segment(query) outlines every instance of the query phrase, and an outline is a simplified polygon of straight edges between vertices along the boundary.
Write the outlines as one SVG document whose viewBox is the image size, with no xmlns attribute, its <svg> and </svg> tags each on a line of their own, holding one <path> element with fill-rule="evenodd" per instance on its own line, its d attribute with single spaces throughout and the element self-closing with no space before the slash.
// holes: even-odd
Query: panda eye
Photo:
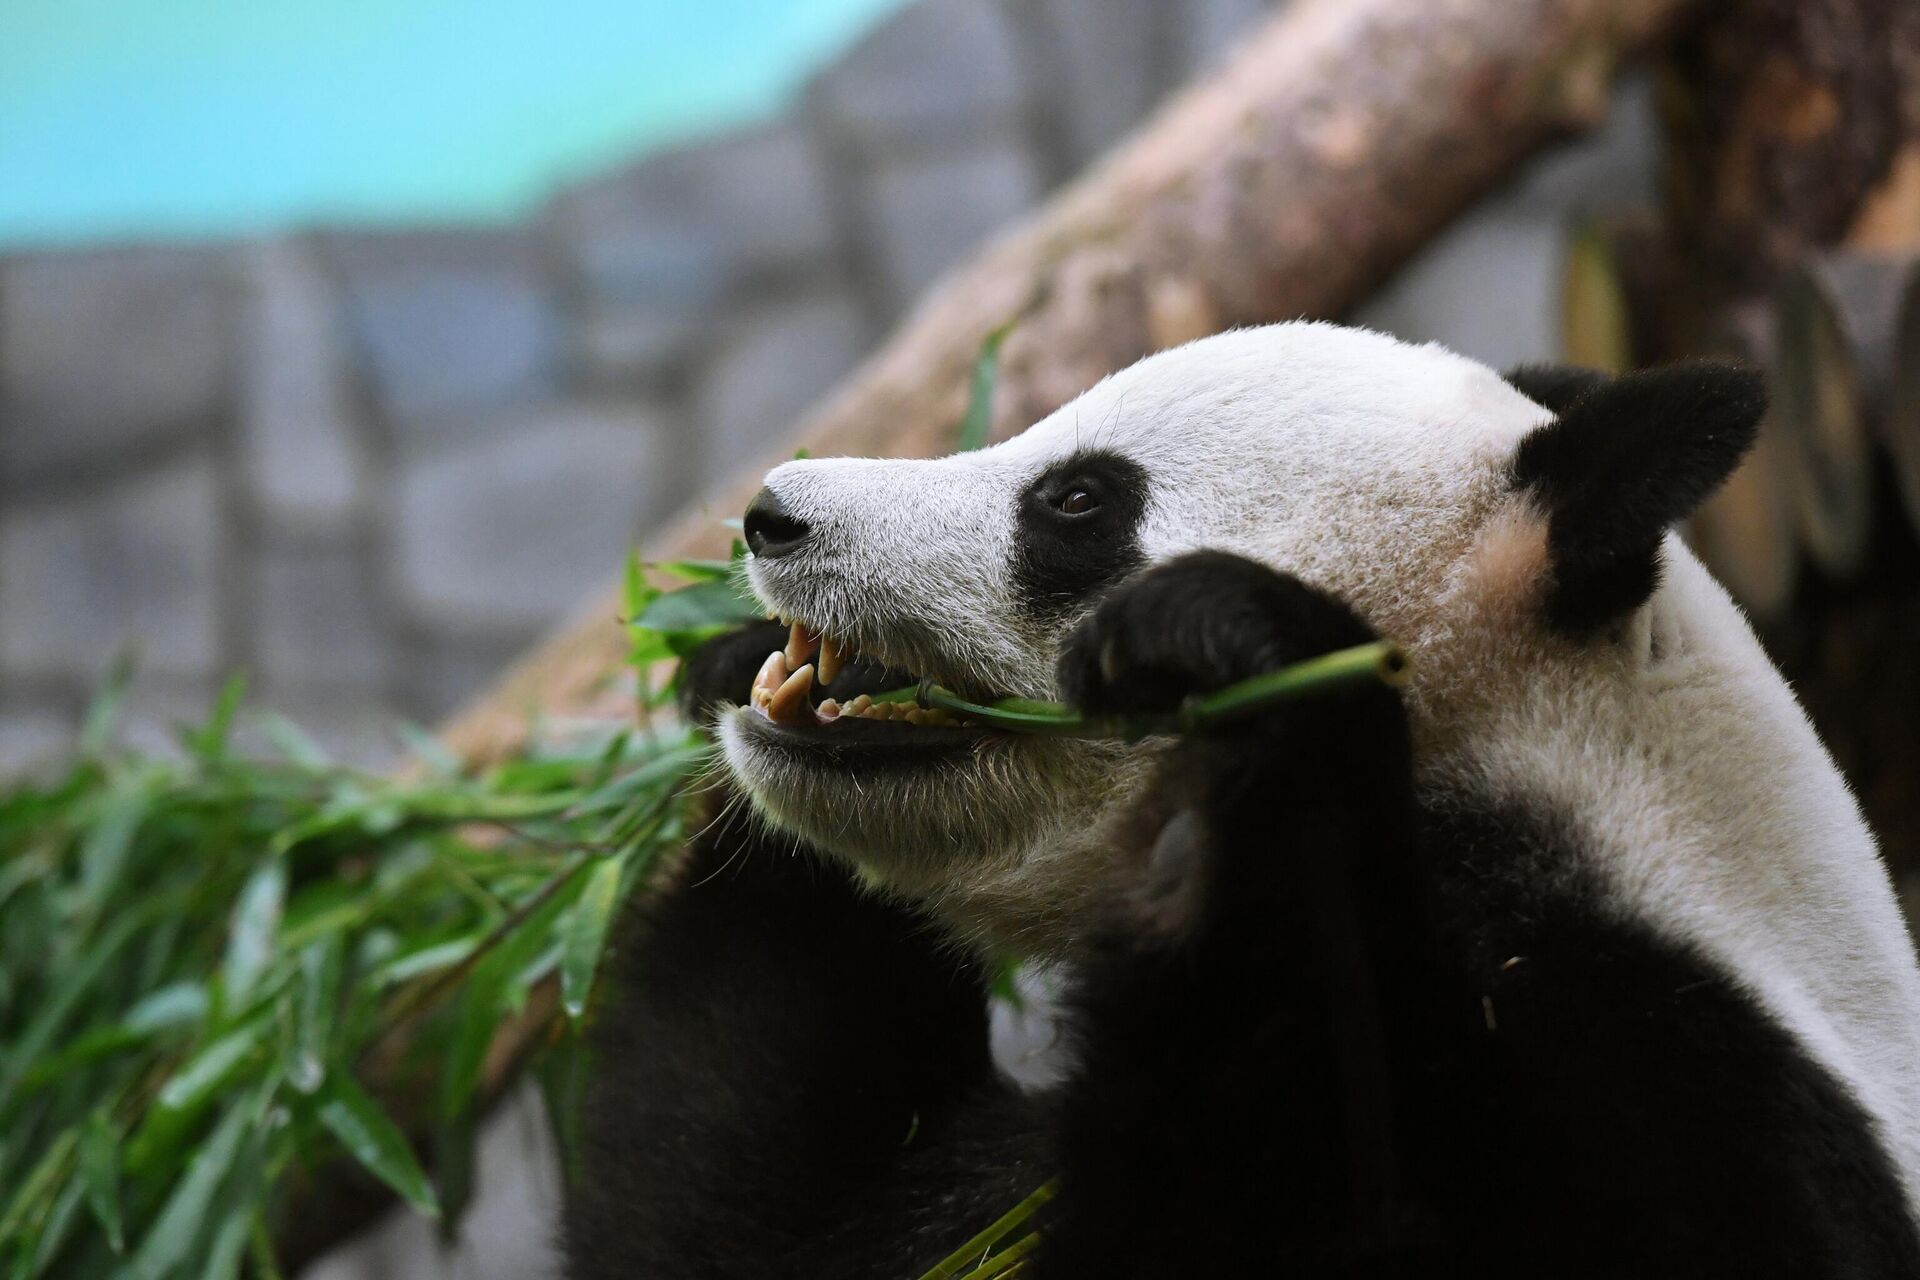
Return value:
<svg viewBox="0 0 1920 1280">
<path fill-rule="evenodd" d="M 1065 515 L 1078 515 L 1090 513 L 1100 506 L 1099 500 L 1092 492 L 1083 488 L 1075 488 L 1069 490 L 1056 500 L 1055 505 L 1056 509 Z"/>
</svg>

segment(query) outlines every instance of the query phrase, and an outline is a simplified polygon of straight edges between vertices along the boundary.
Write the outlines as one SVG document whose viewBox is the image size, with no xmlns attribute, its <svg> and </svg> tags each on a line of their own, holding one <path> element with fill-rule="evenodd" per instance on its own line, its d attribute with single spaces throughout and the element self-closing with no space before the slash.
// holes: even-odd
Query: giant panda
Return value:
<svg viewBox="0 0 1920 1280">
<path fill-rule="evenodd" d="M 1539 367 L 1505 377 L 1448 351 L 1321 323 L 1230 331 L 1144 359 L 1000 446 L 936 460 L 805 459 L 774 468 L 744 519 L 753 588 L 782 619 L 709 644 L 687 668 L 689 708 L 712 723 L 726 767 L 708 824 L 643 912 L 594 1024 L 596 1073 L 564 1239 L 572 1277 L 914 1277 L 1057 1174 L 1027 1276 L 1920 1277 L 1920 976 L 1873 841 L 1843 780 L 1732 602 L 1672 532 L 1737 464 L 1764 408 L 1755 373 L 1703 363 L 1617 376 Z M 1128 744 L 1000 735 L 973 726 L 880 718 L 857 697 L 928 675 L 973 696 L 1061 697 L 1095 712 L 1167 710 L 1194 693 L 1379 634 L 1408 648 L 1412 682 L 1333 693 L 1201 734 Z M 1011 1085 L 988 1051 L 986 955 L 1009 953 L 1062 965 L 1065 1078 L 1033 1092 Z"/>
</svg>

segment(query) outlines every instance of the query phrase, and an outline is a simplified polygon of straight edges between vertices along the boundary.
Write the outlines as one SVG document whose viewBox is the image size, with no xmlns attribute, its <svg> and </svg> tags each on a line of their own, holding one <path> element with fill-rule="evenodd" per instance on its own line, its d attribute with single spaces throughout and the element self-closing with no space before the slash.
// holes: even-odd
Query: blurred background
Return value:
<svg viewBox="0 0 1920 1280">
<path fill-rule="evenodd" d="M 789 437 L 797 417 L 854 367 L 941 274 L 1091 164 L 1285 0 L 339 0 L 3 0 L 0 4 L 0 778 L 58 758 L 117 653 L 137 651 L 140 674 L 123 719 L 136 746 L 163 746 L 174 721 L 199 721 L 228 672 L 247 671 L 255 700 L 286 713 L 345 761 L 380 768 L 398 758 L 395 721 L 437 722 L 614 574 L 626 550 L 668 516 Z M 1826 504 L 1857 515 L 1844 550 L 1780 478 L 1817 447 L 1749 465 L 1701 550 L 1755 617 L 1886 836 L 1910 909 L 1919 903 L 1920 810 L 1913 786 L 1920 616 L 1920 420 L 1869 445 L 1861 401 L 1830 414 L 1857 465 Z M 1648 74 L 1629 74 L 1599 129 L 1546 153 L 1449 227 L 1348 318 L 1504 365 L 1576 354 L 1626 364 L 1647 222 L 1689 208 Z M 522 1093 L 494 1119 L 483 1145 L 480 1197 L 451 1253 L 408 1215 L 307 1272 L 309 1280 L 549 1275 L 558 1172 L 536 1100 Z M 1733 281 L 1735 348 L 1764 360 L 1775 330 L 1762 285 Z M 1769 122 L 1780 80 L 1759 77 L 1738 114 Z M 1665 351 L 1727 341 L 1717 315 Z M 1905 505 L 1878 454 L 1907 458 Z M 1892 215 L 1904 236 L 1920 225 L 1919 195 Z M 1906 172 L 1920 194 L 1920 144 L 1908 133 Z M 1615 326 L 1596 336 L 1564 331 L 1599 313 Z M 1825 224 L 1784 251 L 1845 238 Z M 1791 0 L 1755 2 L 1761 19 L 1791 11 Z M 1891 293 L 1836 287 L 1840 302 Z M 1804 193 L 1833 183 L 1811 165 Z"/>
<path fill-rule="evenodd" d="M 1274 6 L 1261 0 L 737 0 L 455 4 L 447 0 L 376 0 L 250 5 L 234 0 L 10 0 L 0 11 L 0 773 L 57 755 L 115 653 L 133 642 L 141 664 L 127 732 L 151 745 L 173 721 L 198 718 L 227 671 L 247 670 L 255 699 L 285 712 L 346 760 L 377 766 L 393 757 L 392 720 L 441 718 L 615 569 L 626 547 L 709 483 L 788 434 L 797 415 L 850 369 L 938 274 L 1097 157 Z M 1500 363 L 1555 355 L 1560 248 L 1572 217 L 1652 200 L 1656 135 L 1645 86 L 1629 86 L 1603 132 L 1552 155 L 1437 241 L 1356 318 Z"/>
</svg>

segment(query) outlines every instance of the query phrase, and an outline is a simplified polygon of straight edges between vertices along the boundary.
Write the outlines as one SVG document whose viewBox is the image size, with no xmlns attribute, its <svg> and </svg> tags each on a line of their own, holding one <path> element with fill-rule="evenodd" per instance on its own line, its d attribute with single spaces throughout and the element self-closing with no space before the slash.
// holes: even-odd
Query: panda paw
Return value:
<svg viewBox="0 0 1920 1280">
<path fill-rule="evenodd" d="M 1062 692 L 1069 702 L 1092 715 L 1140 715 L 1173 712 L 1183 700 L 1307 658 L 1373 640 L 1376 634 L 1343 601 L 1242 556 L 1203 550 L 1167 562 L 1126 583 L 1105 599 L 1070 639 L 1057 669 Z"/>
</svg>

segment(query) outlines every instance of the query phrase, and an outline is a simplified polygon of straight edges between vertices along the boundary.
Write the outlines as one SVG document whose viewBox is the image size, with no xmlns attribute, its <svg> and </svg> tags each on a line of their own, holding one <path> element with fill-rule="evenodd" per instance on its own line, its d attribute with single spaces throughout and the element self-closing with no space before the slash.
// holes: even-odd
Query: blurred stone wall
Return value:
<svg viewBox="0 0 1920 1280">
<path fill-rule="evenodd" d="M 626 545 L 714 477 L 788 432 L 796 414 L 845 374 L 936 274 L 1119 136 L 1171 84 L 1214 55 L 1266 7 L 1261 0 L 925 0 L 902 11 L 817 77 L 785 120 L 651 157 L 561 192 L 527 224 L 502 229 L 328 230 L 251 243 L 95 248 L 0 258 L 0 769 L 61 744 L 118 649 L 137 638 L 142 675 L 131 706 L 136 735 L 201 713 L 225 672 L 244 667 L 256 693 L 348 757 L 378 763 L 391 717 L 439 718 L 617 566 Z"/>
<path fill-rule="evenodd" d="M 200 716 L 225 672 L 246 669 L 254 691 L 350 760 L 381 764 L 395 715 L 433 722 L 615 569 L 628 543 L 714 479 L 788 434 L 796 415 L 845 374 L 933 278 L 1123 136 L 1167 90 L 1218 56 L 1270 7 L 1268 0 L 917 0 L 816 77 L 784 120 L 653 156 L 560 192 L 524 226 L 390 231 L 329 229 L 247 244 L 91 249 L 0 258 L 0 772 L 62 743 L 116 651 L 137 638 L 143 674 L 131 704 L 132 733 L 152 741 L 167 722 Z M 1551 351 L 1548 274 L 1569 191 L 1551 174 L 1470 221 L 1369 314 L 1412 337 L 1442 336 L 1491 359 Z M 1644 188 L 1645 146 L 1623 128 L 1626 193 Z M 1620 190 L 1619 173 L 1575 161 L 1578 190 Z"/>
</svg>

